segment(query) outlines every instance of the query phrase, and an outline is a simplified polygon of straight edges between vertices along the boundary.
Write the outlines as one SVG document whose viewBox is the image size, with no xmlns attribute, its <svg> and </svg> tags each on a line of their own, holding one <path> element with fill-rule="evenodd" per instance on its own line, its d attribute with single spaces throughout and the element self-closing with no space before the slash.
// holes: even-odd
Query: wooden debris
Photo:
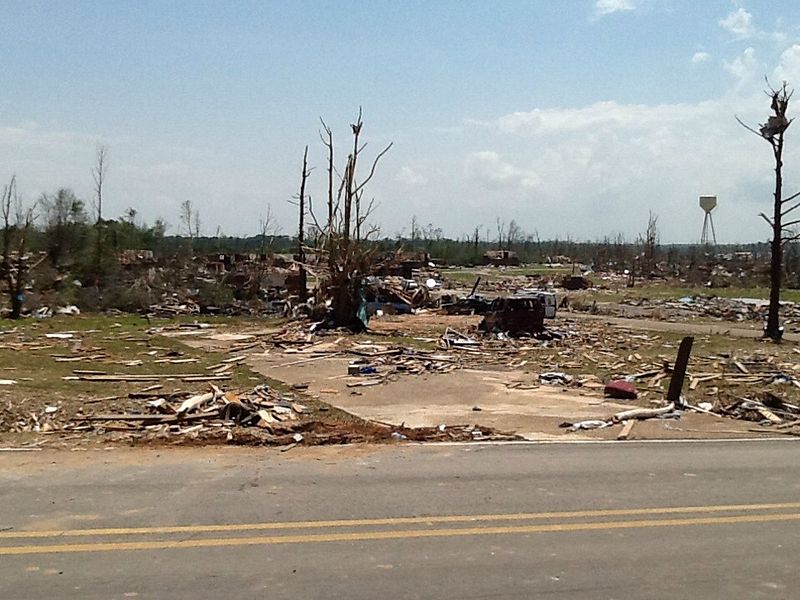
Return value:
<svg viewBox="0 0 800 600">
<path fill-rule="evenodd" d="M 639 419 L 639 420 L 652 418 L 668 414 L 674 411 L 675 407 L 674 403 L 670 403 L 662 408 L 637 408 L 620 412 L 614 415 L 612 419 L 616 422 L 619 422 L 631 419 Z"/>
<path fill-rule="evenodd" d="M 215 396 L 215 392 L 209 392 L 199 395 L 193 396 L 184 401 L 177 410 L 177 414 L 181 415 L 197 408 L 203 404 L 214 400 Z"/>
<path fill-rule="evenodd" d="M 744 374 L 748 374 L 749 372 L 748 370 L 741 362 L 737 361 L 733 361 L 733 363 L 732 363 L 740 372 Z"/>
<path fill-rule="evenodd" d="M 635 419 L 629 419 L 631 420 L 622 421 L 623 428 L 616 438 L 619 440 L 628 440 L 636 421 Z"/>
<path fill-rule="evenodd" d="M 62 377 L 63 380 L 72 381 L 111 382 L 143 382 L 158 381 L 166 379 L 178 379 L 188 382 L 224 381 L 230 379 L 231 375 L 225 375 L 211 376 L 204 374 L 114 374 L 89 373 L 77 373 L 73 376 L 68 376 Z"/>
</svg>

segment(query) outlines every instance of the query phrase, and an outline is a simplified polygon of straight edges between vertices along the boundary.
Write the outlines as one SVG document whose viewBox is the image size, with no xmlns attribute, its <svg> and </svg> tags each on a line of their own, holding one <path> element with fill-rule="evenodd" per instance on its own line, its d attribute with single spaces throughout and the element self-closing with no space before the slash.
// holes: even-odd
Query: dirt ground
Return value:
<svg viewBox="0 0 800 600">
<path fill-rule="evenodd" d="M 310 395 L 364 419 L 414 427 L 454 426 L 468 424 L 512 432 L 532 440 L 587 439 L 613 439 L 620 433 L 620 426 L 589 431 L 567 432 L 560 424 L 606 418 L 625 409 L 661 405 L 669 378 L 654 385 L 640 382 L 640 398 L 634 402 L 607 399 L 602 394 L 603 382 L 616 374 L 630 373 L 672 360 L 681 336 L 680 324 L 639 320 L 632 323 L 565 313 L 548 324 L 552 329 L 569 333 L 563 340 L 546 343 L 521 342 L 495 356 L 490 352 L 465 357 L 459 370 L 392 375 L 381 378 L 378 384 L 361 386 L 362 378 L 347 376 L 348 366 L 355 357 L 346 351 L 347 344 L 358 341 L 386 348 L 411 345 L 434 353 L 440 333 L 449 328 L 475 335 L 480 316 L 445 316 L 432 311 L 415 315 L 387 316 L 371 320 L 369 333 L 346 340 L 335 334 L 302 348 L 282 349 L 275 347 L 248 355 L 247 364 L 253 371 L 303 389 Z M 680 420 L 659 419 L 637 422 L 629 439 L 655 439 L 735 437 L 758 437 L 775 431 L 752 422 L 686 411 Z M 720 348 L 727 348 L 729 357 L 749 357 L 752 352 L 772 365 L 775 361 L 794 361 L 793 343 L 776 348 L 744 336 L 741 340 L 727 331 L 689 331 L 697 334 L 696 360 L 704 364 L 716 358 Z M 542 384 L 537 375 L 546 371 L 565 371 L 585 383 L 579 386 Z M 720 393 L 720 387 L 701 382 L 686 396 L 697 403 Z M 193 337 L 188 344 L 221 351 L 222 337 L 211 338 Z M 378 371 L 391 369 L 391 361 L 378 365 Z M 604 355 L 614 355 L 605 364 L 596 360 Z M 262 332 L 249 331 L 255 340 Z"/>
<path fill-rule="evenodd" d="M 308 384 L 309 393 L 318 394 L 332 404 L 362 418 L 416 427 L 434 427 L 438 425 L 476 424 L 516 433 L 530 440 L 581 439 L 613 438 L 619 433 L 617 429 L 568 433 L 559 427 L 560 423 L 607 418 L 612 414 L 631 408 L 630 404 L 605 399 L 600 391 L 580 390 L 555 386 L 540 386 L 533 389 L 508 388 L 506 384 L 531 379 L 525 372 L 516 370 L 481 370 L 465 369 L 450 373 L 404 378 L 381 385 L 362 388 L 360 392 L 349 389 L 341 375 L 347 368 L 348 358 L 332 358 L 320 361 L 311 369 L 301 366 L 281 366 L 280 358 L 254 357 L 247 363 L 256 371 L 289 383 Z M 758 435 L 748 431 L 752 424 L 719 419 L 705 415 L 687 415 L 680 424 L 667 421 L 643 422 L 637 425 L 633 439 L 712 437 L 734 434 L 738 436 Z"/>
</svg>

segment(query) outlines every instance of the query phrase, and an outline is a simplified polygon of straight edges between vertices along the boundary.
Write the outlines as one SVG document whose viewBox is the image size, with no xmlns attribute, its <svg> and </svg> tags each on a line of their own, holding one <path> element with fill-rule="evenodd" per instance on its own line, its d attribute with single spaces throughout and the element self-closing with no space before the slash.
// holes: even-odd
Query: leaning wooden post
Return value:
<svg viewBox="0 0 800 600">
<path fill-rule="evenodd" d="M 681 341 L 672 374 L 666 400 L 675 404 L 676 407 L 683 404 L 680 398 L 690 355 L 694 339 L 692 336 L 686 336 Z"/>
</svg>

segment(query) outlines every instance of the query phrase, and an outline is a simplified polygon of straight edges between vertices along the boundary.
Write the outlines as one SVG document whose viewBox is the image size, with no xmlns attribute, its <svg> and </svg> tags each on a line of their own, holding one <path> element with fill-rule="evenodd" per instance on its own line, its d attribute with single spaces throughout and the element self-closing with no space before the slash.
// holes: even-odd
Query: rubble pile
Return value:
<svg viewBox="0 0 800 600">
<path fill-rule="evenodd" d="M 481 278 L 480 285 L 480 292 L 492 295 L 513 293 L 520 289 L 533 288 L 544 288 L 552 286 L 552 279 L 538 274 L 528 275 L 505 276 L 501 278 Z M 463 289 L 464 283 L 458 280 L 451 280 L 446 277 L 443 286 L 449 289 Z"/>
<path fill-rule="evenodd" d="M 436 307 L 437 301 L 431 296 L 431 291 L 440 284 L 430 277 L 425 283 L 421 284 L 415 279 L 408 279 L 397 276 L 389 276 L 384 278 L 372 277 L 367 278 L 364 293 L 368 315 L 383 314 L 408 314 L 419 308 Z"/>
<path fill-rule="evenodd" d="M 790 403 L 777 395 L 770 392 L 763 392 L 751 398 L 741 397 L 730 397 L 722 399 L 710 408 L 710 412 L 748 421 L 752 421 L 764 426 L 778 425 L 780 429 L 795 428 L 800 426 L 800 406 Z M 800 428 L 796 431 L 800 435 Z"/>
<path fill-rule="evenodd" d="M 175 295 L 165 295 L 161 302 L 157 304 L 150 305 L 148 311 L 149 314 L 156 317 L 169 318 L 181 315 L 199 315 L 201 311 L 200 305 L 196 302 L 190 299 L 179 300 Z"/>
<path fill-rule="evenodd" d="M 351 443 L 373 441 L 437 441 L 504 440 L 518 439 L 516 435 L 499 432 L 490 428 L 467 425 L 412 428 L 372 422 L 324 419 L 314 416 L 314 411 L 293 397 L 282 394 L 266 385 L 259 385 L 246 392 L 225 391 L 212 384 L 206 393 L 179 392 L 164 394 L 144 391 L 131 393 L 128 398 L 139 401 L 139 408 L 122 412 L 92 412 L 90 403 L 73 415 L 65 415 L 59 406 L 48 406 L 40 411 L 19 413 L 9 420 L 8 411 L 0 414 L 0 427 L 11 432 L 59 433 L 63 434 L 91 432 L 133 442 L 165 441 L 175 443 L 207 442 L 288 446 Z"/>
</svg>

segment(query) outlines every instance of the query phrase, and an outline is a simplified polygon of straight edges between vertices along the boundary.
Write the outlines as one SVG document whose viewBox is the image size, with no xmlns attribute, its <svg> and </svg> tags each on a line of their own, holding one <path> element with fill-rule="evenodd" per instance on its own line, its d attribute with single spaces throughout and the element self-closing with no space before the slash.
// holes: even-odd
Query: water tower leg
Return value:
<svg viewBox="0 0 800 600">
<path fill-rule="evenodd" d="M 714 245 L 716 245 L 716 236 L 713 222 L 713 218 L 709 212 L 708 216 L 711 228 L 713 240 Z"/>
<path fill-rule="evenodd" d="M 700 242 L 702 246 L 703 245 L 707 243 L 708 227 L 708 213 L 705 214 L 703 225 Z"/>
</svg>

